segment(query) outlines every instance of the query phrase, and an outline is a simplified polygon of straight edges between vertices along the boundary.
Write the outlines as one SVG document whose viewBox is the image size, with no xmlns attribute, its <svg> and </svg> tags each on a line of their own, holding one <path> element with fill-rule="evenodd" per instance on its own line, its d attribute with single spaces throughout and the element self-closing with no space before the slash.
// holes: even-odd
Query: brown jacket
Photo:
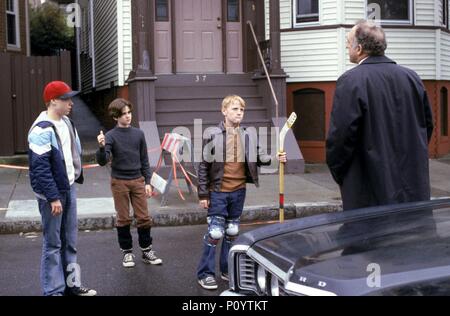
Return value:
<svg viewBox="0 0 450 316">
<path fill-rule="evenodd" d="M 198 195 L 200 199 L 209 199 L 210 191 L 221 192 L 221 186 L 224 173 L 224 165 L 226 157 L 226 129 L 222 121 L 218 127 L 213 129 L 203 141 L 203 159 L 199 166 L 198 177 Z M 241 142 L 244 139 L 245 149 L 245 156 L 246 182 L 255 184 L 258 188 L 259 185 L 258 174 L 258 167 L 263 166 L 271 165 L 271 157 L 263 152 L 259 147 L 256 133 L 247 127 L 241 126 L 240 131 Z"/>
</svg>

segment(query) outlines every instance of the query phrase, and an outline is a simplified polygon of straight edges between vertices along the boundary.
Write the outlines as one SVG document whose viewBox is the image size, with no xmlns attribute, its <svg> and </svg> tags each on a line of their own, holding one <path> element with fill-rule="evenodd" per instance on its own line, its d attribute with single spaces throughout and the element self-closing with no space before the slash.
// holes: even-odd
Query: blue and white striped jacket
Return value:
<svg viewBox="0 0 450 316">
<path fill-rule="evenodd" d="M 56 128 L 47 116 L 47 112 L 43 112 L 33 124 L 28 135 L 29 149 L 29 158 L 30 178 L 32 189 L 38 198 L 47 200 L 49 202 L 60 200 L 62 193 L 70 192 L 70 185 L 67 173 L 61 142 L 57 133 Z M 81 157 L 82 151 L 78 134 L 71 120 L 67 117 L 62 117 L 63 121 L 68 125 L 72 141 L 72 157 L 74 162 L 75 172 L 75 178 L 77 183 L 84 183 L 83 175 L 81 163 Z"/>
</svg>

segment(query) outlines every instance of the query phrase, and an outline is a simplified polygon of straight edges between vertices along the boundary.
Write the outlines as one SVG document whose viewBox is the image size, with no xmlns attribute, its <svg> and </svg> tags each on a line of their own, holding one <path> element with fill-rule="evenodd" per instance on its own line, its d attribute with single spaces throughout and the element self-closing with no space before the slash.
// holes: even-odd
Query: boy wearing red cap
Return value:
<svg viewBox="0 0 450 316">
<path fill-rule="evenodd" d="M 50 83 L 45 87 L 43 97 L 48 110 L 42 112 L 32 126 L 28 135 L 30 178 L 32 188 L 37 198 L 42 221 L 43 233 L 43 245 L 40 276 L 44 295 L 49 296 L 74 295 L 79 296 L 96 296 L 96 291 L 81 286 L 80 269 L 77 263 L 77 233 L 78 229 L 76 201 L 76 191 L 74 183 L 83 183 L 83 175 L 81 161 L 81 144 L 76 130 L 72 122 L 67 116 L 71 111 L 73 105 L 72 98 L 79 93 L 72 90 L 65 82 L 55 81 Z"/>
</svg>

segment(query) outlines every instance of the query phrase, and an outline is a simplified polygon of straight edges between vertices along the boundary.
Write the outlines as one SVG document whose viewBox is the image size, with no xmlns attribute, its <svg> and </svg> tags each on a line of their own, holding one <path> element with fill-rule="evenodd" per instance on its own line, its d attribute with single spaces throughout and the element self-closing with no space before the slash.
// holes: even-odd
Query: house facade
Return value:
<svg viewBox="0 0 450 316">
<path fill-rule="evenodd" d="M 191 130 L 194 119 L 202 118 L 206 128 L 221 119 L 217 110 L 223 97 L 230 93 L 240 94 L 248 101 L 247 124 L 259 127 L 271 127 L 277 114 L 283 117 L 293 111 L 297 112 L 299 119 L 293 130 L 306 162 L 325 162 L 325 143 L 337 79 L 346 71 L 354 67 L 349 61 L 345 39 L 356 21 L 369 18 L 376 19 L 386 31 L 388 43 L 387 55 L 400 64 L 416 71 L 424 81 L 432 105 L 436 128 L 430 147 L 430 157 L 439 157 L 450 152 L 448 93 L 450 86 L 450 41 L 448 0 L 203 0 L 106 0 L 102 1 L 78 0 L 82 10 L 82 26 L 78 31 L 80 82 L 83 92 L 96 104 L 104 109 L 115 96 L 129 98 L 137 105 L 136 114 L 141 121 L 156 121 L 160 136 L 178 126 L 188 126 Z M 277 112 L 258 58 L 258 54 L 247 20 L 252 24 L 269 70 L 280 105 Z"/>
<path fill-rule="evenodd" d="M 135 121 L 156 121 L 160 138 L 177 127 L 185 127 L 194 135 L 194 121 L 201 120 L 203 129 L 217 124 L 222 120 L 221 103 L 225 95 L 236 94 L 241 96 L 247 101 L 245 124 L 253 127 L 265 134 L 269 151 L 275 150 L 270 138 L 276 117 L 286 117 L 286 75 L 280 64 L 280 4 L 278 0 L 270 0 L 266 3 L 260 0 L 107 0 L 100 1 L 78 0 L 81 9 L 82 25 L 78 32 L 79 66 L 80 84 L 87 101 L 104 111 L 111 100 L 117 97 L 129 98 L 135 106 Z M 276 105 L 259 57 L 257 46 L 262 47 L 262 54 L 273 84 L 273 89 L 280 106 Z M 266 20 L 266 11 L 272 22 L 269 26 Z M 270 40 L 266 39 L 266 31 L 271 34 Z M 299 152 L 294 140 L 295 150 Z M 302 157 L 297 157 L 299 161 L 303 161 Z"/>
<path fill-rule="evenodd" d="M 0 1 L 0 52 L 14 53 L 15 54 L 30 55 L 29 30 L 29 25 L 28 6 L 26 1 L 12 0 Z"/>
<path fill-rule="evenodd" d="M 167 88 L 167 82 L 189 86 L 192 82 L 215 85 L 225 84 L 233 78 L 237 78 L 237 87 L 240 79 L 255 75 L 255 71 L 261 71 L 256 48 L 250 30 L 245 22 L 249 20 L 253 23 L 258 41 L 265 42 L 265 2 L 258 0 L 119 0 L 94 1 L 86 0 L 77 0 L 80 5 L 83 23 L 78 32 L 80 82 L 84 93 L 100 95 L 129 96 L 131 89 L 129 83 L 133 81 L 137 73 L 145 72 L 154 79 L 156 89 L 161 85 Z M 279 66 L 279 46 L 274 57 L 277 63 L 272 63 L 271 74 L 277 74 L 283 84 L 285 80 L 284 73 Z M 279 89 L 275 82 L 277 92 L 284 99 L 285 89 Z M 273 1 L 274 9 L 279 11 L 278 1 Z M 254 80 L 249 83 L 257 85 Z M 252 78 L 257 81 L 262 78 Z"/>
<path fill-rule="evenodd" d="M 376 17 L 386 32 L 388 44 L 386 55 L 400 64 L 416 71 L 424 82 L 432 106 L 436 129 L 429 148 L 431 157 L 438 157 L 450 153 L 449 124 L 449 114 L 448 110 L 450 82 L 450 33 L 449 29 L 448 0 L 307 0 L 280 0 L 281 56 L 281 64 L 288 76 L 287 83 L 287 112 L 296 111 L 300 118 L 293 130 L 307 162 L 325 162 L 325 143 L 337 79 L 341 74 L 355 66 L 349 62 L 348 53 L 345 46 L 345 38 L 357 20 Z"/>
</svg>

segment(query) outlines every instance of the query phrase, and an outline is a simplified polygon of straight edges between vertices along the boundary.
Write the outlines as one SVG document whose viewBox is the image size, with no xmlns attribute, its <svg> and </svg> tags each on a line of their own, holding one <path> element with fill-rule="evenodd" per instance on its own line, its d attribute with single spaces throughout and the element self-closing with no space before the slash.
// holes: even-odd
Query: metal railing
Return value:
<svg viewBox="0 0 450 316">
<path fill-rule="evenodd" d="M 276 117 L 277 123 L 279 120 L 279 103 L 276 95 L 273 86 L 263 55 L 259 44 L 252 24 L 251 21 L 247 21 L 248 26 L 249 25 L 253 38 L 255 42 L 260 60 L 264 70 L 265 75 L 266 75 L 273 99 L 275 103 L 276 113 Z"/>
</svg>

